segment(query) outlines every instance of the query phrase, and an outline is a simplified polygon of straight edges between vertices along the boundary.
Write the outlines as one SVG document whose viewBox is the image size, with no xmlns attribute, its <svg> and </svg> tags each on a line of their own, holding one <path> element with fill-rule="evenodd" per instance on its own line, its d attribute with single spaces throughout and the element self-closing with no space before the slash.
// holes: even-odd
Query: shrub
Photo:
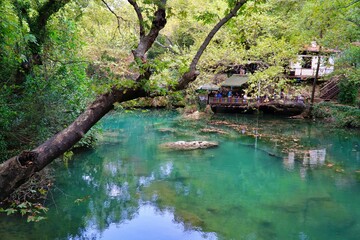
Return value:
<svg viewBox="0 0 360 240">
<path fill-rule="evenodd" d="M 322 118 L 327 120 L 331 122 L 336 127 L 337 127 L 360 128 L 360 109 L 356 107 L 349 106 L 343 105 L 338 105 L 331 103 L 327 103 L 323 102 L 325 103 L 316 104 L 314 107 L 313 113 L 316 118 Z"/>
<path fill-rule="evenodd" d="M 354 105 L 356 102 L 359 90 L 359 82 L 352 78 L 345 78 L 340 81 L 339 86 L 340 91 L 338 97 L 339 102 L 345 104 L 349 104 Z"/>
</svg>

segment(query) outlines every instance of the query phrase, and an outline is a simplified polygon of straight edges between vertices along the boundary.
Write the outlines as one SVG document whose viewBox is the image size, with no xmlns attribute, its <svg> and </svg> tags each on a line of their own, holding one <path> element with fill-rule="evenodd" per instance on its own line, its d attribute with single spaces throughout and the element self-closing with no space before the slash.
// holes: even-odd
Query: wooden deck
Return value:
<svg viewBox="0 0 360 240">
<path fill-rule="evenodd" d="M 269 100 L 261 99 L 248 99 L 232 97 L 220 97 L 222 98 L 214 97 L 209 97 L 208 102 L 213 112 L 221 112 L 225 113 L 229 112 L 240 113 L 250 113 L 254 112 L 259 111 L 270 113 L 275 113 L 287 115 L 297 115 L 301 113 L 305 110 L 306 106 L 303 100 L 296 99 L 267 99 Z"/>
<path fill-rule="evenodd" d="M 258 99 L 250 98 L 246 98 L 246 99 L 238 97 L 220 97 L 222 98 L 216 97 L 209 97 L 208 102 L 211 105 L 224 105 L 241 106 L 245 106 L 250 104 L 259 103 L 264 104 L 269 103 L 273 103 L 281 101 L 290 103 L 293 102 L 300 103 L 304 103 L 304 100 L 299 99 L 295 97 L 291 98 L 282 98 L 268 99 L 262 98 Z"/>
</svg>

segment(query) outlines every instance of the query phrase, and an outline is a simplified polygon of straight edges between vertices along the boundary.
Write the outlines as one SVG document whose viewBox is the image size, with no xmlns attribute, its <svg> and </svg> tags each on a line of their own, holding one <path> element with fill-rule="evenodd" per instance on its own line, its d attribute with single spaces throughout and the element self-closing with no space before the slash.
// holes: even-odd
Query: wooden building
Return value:
<svg viewBox="0 0 360 240">
<path fill-rule="evenodd" d="M 290 65 L 290 73 L 289 77 L 303 80 L 310 78 L 310 79 L 315 77 L 317 67 L 318 63 L 320 57 L 319 77 L 332 73 L 334 70 L 334 58 L 340 51 L 332 49 L 324 49 L 320 51 L 320 47 L 314 40 L 309 46 L 305 46 L 303 50 L 299 53 L 297 62 L 292 62 Z"/>
</svg>

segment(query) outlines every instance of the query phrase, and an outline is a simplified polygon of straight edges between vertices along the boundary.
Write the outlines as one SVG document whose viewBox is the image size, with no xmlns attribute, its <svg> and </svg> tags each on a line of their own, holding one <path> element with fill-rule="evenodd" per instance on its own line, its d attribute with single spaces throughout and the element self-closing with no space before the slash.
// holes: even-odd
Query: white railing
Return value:
<svg viewBox="0 0 360 240">
<path fill-rule="evenodd" d="M 314 77 L 316 73 L 316 69 L 312 68 L 311 69 L 301 68 L 292 68 L 291 71 L 295 71 L 295 75 L 294 76 Z M 323 76 L 329 74 L 333 72 L 333 68 L 331 68 L 321 67 L 319 70 L 319 76 Z"/>
</svg>

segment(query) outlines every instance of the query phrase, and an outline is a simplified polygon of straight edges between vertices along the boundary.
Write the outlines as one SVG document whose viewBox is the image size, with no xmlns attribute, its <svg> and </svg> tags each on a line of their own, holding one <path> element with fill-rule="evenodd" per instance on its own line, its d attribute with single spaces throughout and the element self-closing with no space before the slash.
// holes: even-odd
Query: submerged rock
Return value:
<svg viewBox="0 0 360 240">
<path fill-rule="evenodd" d="M 197 111 L 194 112 L 189 114 L 185 114 L 184 117 L 185 119 L 198 120 L 204 118 L 206 115 L 206 113 Z"/>
<path fill-rule="evenodd" d="M 200 130 L 202 131 L 200 132 L 207 133 L 214 133 L 223 134 L 227 134 L 229 133 L 225 131 L 220 129 L 214 128 L 205 128 Z"/>
<path fill-rule="evenodd" d="M 218 143 L 216 142 L 202 141 L 188 141 L 190 142 L 184 141 L 176 141 L 178 142 L 173 142 L 165 143 L 161 145 L 159 145 L 163 148 L 173 149 L 178 150 L 188 150 L 201 149 L 210 148 L 218 146 Z"/>
<path fill-rule="evenodd" d="M 175 129 L 171 128 L 159 128 L 158 131 L 164 133 L 174 133 L 177 131 Z"/>
</svg>

